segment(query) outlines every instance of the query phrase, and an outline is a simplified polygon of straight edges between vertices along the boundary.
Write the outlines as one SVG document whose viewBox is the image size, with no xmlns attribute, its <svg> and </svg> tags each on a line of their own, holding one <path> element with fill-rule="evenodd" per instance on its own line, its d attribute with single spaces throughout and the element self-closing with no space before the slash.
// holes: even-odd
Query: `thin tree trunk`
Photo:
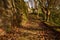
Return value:
<svg viewBox="0 0 60 40">
<path fill-rule="evenodd" d="M 44 8 L 41 8 L 42 11 L 45 17 L 45 20 L 48 22 L 50 18 L 50 10 L 46 8 L 42 7 Z"/>
<path fill-rule="evenodd" d="M 50 11 L 49 9 L 47 15 L 48 19 L 47 17 L 47 22 L 49 22 L 50 18 Z"/>
</svg>

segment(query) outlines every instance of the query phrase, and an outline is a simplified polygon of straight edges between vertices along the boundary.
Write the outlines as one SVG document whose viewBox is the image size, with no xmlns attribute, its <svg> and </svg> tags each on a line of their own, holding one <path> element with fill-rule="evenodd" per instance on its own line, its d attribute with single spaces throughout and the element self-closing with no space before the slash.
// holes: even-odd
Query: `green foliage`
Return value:
<svg viewBox="0 0 60 40">
<path fill-rule="evenodd" d="M 45 17 L 43 13 L 39 13 L 40 20 L 43 21 L 44 21 Z"/>
<path fill-rule="evenodd" d="M 5 28 L 5 30 L 7 33 L 11 31 L 11 27 L 8 25 L 7 25 L 3 28 Z"/>
<path fill-rule="evenodd" d="M 57 25 L 55 26 L 60 26 L 60 14 L 58 13 L 59 14 L 55 13 L 51 13 L 51 17 L 52 21 Z"/>
</svg>

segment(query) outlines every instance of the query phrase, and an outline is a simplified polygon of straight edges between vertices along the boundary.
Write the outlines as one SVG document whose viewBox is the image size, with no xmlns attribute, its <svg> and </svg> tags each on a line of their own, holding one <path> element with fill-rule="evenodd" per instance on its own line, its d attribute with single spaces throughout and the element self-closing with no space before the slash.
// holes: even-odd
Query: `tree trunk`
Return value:
<svg viewBox="0 0 60 40">
<path fill-rule="evenodd" d="M 2 20 L 1 23 L 3 25 L 0 25 L 1 26 L 5 27 L 6 25 L 7 27 L 12 25 L 11 22 L 12 22 L 13 14 L 12 9 L 13 9 L 12 5 L 11 0 L 7 1 L 9 0 L 1 0 L 0 7 L 0 15 L 1 13 L 0 17 L 1 15 L 0 19 Z"/>
<path fill-rule="evenodd" d="M 50 10 L 47 8 L 43 8 L 45 7 L 41 8 L 41 9 L 43 13 L 44 15 L 45 13 L 44 17 L 45 15 L 45 19 L 48 23 L 49 22 L 50 16 Z"/>
</svg>

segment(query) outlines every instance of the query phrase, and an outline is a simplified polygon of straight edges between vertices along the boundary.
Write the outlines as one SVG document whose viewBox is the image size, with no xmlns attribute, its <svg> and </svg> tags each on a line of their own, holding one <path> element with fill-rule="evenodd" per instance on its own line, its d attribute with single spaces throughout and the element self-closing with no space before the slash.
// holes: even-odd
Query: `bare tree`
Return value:
<svg viewBox="0 0 60 40">
<path fill-rule="evenodd" d="M 55 8 L 56 6 L 60 5 L 60 1 L 58 0 L 38 0 L 39 2 L 40 7 L 42 11 L 45 15 L 45 20 L 48 21 L 49 21 L 51 12 L 51 8 Z"/>
</svg>

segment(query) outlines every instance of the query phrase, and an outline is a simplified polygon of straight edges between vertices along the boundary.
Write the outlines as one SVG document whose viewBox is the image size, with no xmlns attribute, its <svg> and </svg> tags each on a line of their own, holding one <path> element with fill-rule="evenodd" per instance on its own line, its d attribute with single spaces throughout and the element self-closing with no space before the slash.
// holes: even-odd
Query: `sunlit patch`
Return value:
<svg viewBox="0 0 60 40">
<path fill-rule="evenodd" d="M 28 0 L 23 0 L 26 2 L 28 2 Z"/>
</svg>

